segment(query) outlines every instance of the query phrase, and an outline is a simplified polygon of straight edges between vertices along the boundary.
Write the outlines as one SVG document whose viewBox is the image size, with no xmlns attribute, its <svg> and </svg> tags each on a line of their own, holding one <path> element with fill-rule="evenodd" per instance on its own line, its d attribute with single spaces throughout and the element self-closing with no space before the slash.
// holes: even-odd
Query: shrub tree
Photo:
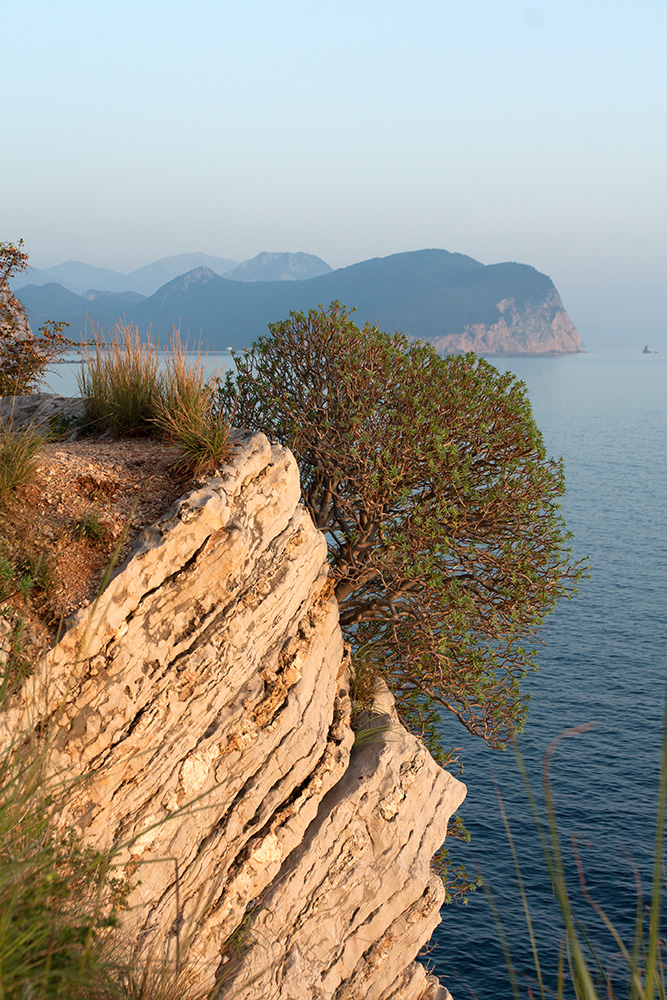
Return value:
<svg viewBox="0 0 667 1000">
<path fill-rule="evenodd" d="M 503 745 L 522 724 L 527 705 L 518 682 L 534 664 L 535 651 L 525 649 L 545 615 L 563 593 L 572 591 L 581 568 L 571 563 L 558 501 L 565 488 L 562 463 L 547 456 L 522 382 L 473 355 L 440 357 L 427 342 L 409 342 L 402 334 L 387 335 L 371 325 L 358 329 L 346 308 L 335 302 L 330 308 L 290 314 L 289 319 L 269 326 L 270 336 L 260 337 L 248 353 L 234 356 L 236 368 L 219 388 L 224 405 L 237 424 L 259 430 L 292 448 L 300 467 L 303 500 L 317 526 L 326 533 L 343 629 L 361 657 L 371 658 L 375 669 L 386 677 L 404 716 L 412 719 L 440 704 L 452 712 L 468 730 L 494 745 Z"/>
<path fill-rule="evenodd" d="M 29 394 L 35 391 L 44 380 L 47 367 L 73 343 L 62 334 L 68 323 L 47 321 L 35 335 L 30 328 L 23 305 L 10 290 L 9 281 L 14 274 L 26 268 L 28 256 L 22 249 L 23 241 L 16 244 L 0 242 L 0 396 Z"/>
</svg>

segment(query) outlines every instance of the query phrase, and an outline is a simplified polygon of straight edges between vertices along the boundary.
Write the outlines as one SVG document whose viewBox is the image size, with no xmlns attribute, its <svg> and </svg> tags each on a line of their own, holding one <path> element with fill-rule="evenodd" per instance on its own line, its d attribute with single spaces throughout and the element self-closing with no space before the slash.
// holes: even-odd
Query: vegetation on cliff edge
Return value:
<svg viewBox="0 0 667 1000">
<path fill-rule="evenodd" d="M 447 708 L 469 730 L 493 745 L 504 745 L 522 725 L 527 703 L 518 683 L 535 662 L 530 645 L 541 622 L 560 597 L 572 593 L 582 568 L 571 562 L 558 501 L 565 488 L 562 463 L 547 456 L 523 383 L 473 355 L 442 357 L 426 342 L 410 342 L 399 333 L 391 336 L 368 324 L 359 330 L 344 306 L 334 302 L 329 308 L 291 314 L 287 320 L 270 325 L 270 336 L 259 337 L 249 352 L 234 356 L 236 368 L 219 388 L 223 406 L 239 425 L 261 431 L 292 449 L 300 466 L 302 498 L 316 525 L 326 534 L 343 629 L 358 656 L 386 679 L 406 720 L 432 716 L 435 706 Z"/>
<path fill-rule="evenodd" d="M 32 332 L 23 306 L 10 290 L 9 281 L 11 276 L 27 267 L 28 255 L 22 250 L 23 242 L 16 244 L 0 242 L 0 396 L 29 394 L 43 383 L 48 366 L 73 343 L 62 334 L 68 323 L 47 321 L 39 329 L 37 335 Z"/>
</svg>

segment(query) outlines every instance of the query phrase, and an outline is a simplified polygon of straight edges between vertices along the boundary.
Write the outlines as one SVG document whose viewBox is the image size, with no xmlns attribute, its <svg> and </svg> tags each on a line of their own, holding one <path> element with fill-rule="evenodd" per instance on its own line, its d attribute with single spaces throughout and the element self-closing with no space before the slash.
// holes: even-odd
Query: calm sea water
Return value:
<svg viewBox="0 0 667 1000">
<path fill-rule="evenodd" d="M 557 358 L 516 358 L 504 365 L 527 383 L 534 413 L 550 453 L 565 459 L 567 490 L 562 506 L 576 555 L 590 557 L 591 576 L 571 601 L 562 601 L 543 628 L 539 672 L 528 679 L 531 702 L 528 724 L 518 743 L 536 789 L 540 787 L 542 759 L 550 740 L 567 727 L 596 721 L 596 729 L 560 743 L 552 765 L 552 781 L 566 853 L 569 884 L 577 915 L 610 965 L 619 964 L 596 915 L 582 897 L 567 838 L 575 836 L 590 892 L 629 940 L 636 907 L 635 872 L 640 874 L 648 894 L 655 819 L 657 775 L 666 677 L 665 608 L 667 461 L 667 360 L 658 355 L 625 357 L 590 354 Z M 468 798 L 462 810 L 473 843 L 454 854 L 485 877 L 500 912 L 517 970 L 527 985 L 534 974 L 516 876 L 500 816 L 494 781 L 501 793 L 515 838 L 541 953 L 552 983 L 562 929 L 514 755 L 490 751 L 445 724 L 448 739 L 463 745 Z M 490 906 L 480 890 L 464 908 L 445 907 L 429 962 L 456 999 L 504 1000 L 512 996 Z"/>
<path fill-rule="evenodd" d="M 636 905 L 635 872 L 649 889 L 665 679 L 665 576 L 667 540 L 664 511 L 667 494 L 667 359 L 659 355 L 623 357 L 588 354 L 553 358 L 517 358 L 503 364 L 527 383 L 535 415 L 550 453 L 565 459 L 568 489 L 562 505 L 576 556 L 589 556 L 592 578 L 581 583 L 577 597 L 561 603 L 543 629 L 539 672 L 527 680 L 532 709 L 519 745 L 535 786 L 539 787 L 542 759 L 550 740 L 565 728 L 593 721 L 597 728 L 559 745 L 551 773 L 564 841 L 575 835 L 591 893 L 629 938 Z M 517 844 L 546 977 L 553 976 L 562 929 L 523 788 L 512 753 L 491 752 L 446 719 L 442 727 L 449 744 L 463 745 L 468 797 L 462 813 L 472 836 L 471 846 L 453 851 L 473 871 L 480 871 L 490 886 L 504 924 L 517 970 L 527 984 L 534 973 L 513 865 L 500 817 L 494 781 L 502 795 Z M 457 1000 L 509 1000 L 511 993 L 495 927 L 485 895 L 478 891 L 464 908 L 446 907 L 428 961 Z M 592 910 L 582 899 L 573 863 L 567 864 L 577 914 L 610 963 L 615 953 Z M 60 365 L 50 385 L 54 392 L 76 393 L 75 365 Z M 209 365 L 229 363 L 228 356 L 210 356 Z"/>
<path fill-rule="evenodd" d="M 63 362 L 54 365 L 47 374 L 47 381 L 43 391 L 52 392 L 67 396 L 79 395 L 79 391 L 77 379 L 81 372 L 82 361 L 79 352 L 75 352 L 66 356 Z M 228 352 L 211 352 L 205 356 L 205 372 L 209 376 L 228 367 L 233 367 L 231 356 Z M 165 353 L 162 358 L 167 358 Z M 197 356 L 193 354 L 193 359 Z"/>
</svg>

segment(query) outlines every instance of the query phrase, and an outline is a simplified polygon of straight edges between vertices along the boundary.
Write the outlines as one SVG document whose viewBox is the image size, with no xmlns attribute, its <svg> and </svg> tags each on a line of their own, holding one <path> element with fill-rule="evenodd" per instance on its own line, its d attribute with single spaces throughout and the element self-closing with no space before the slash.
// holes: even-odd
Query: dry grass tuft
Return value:
<svg viewBox="0 0 667 1000">
<path fill-rule="evenodd" d="M 85 354 L 82 373 L 78 378 L 80 394 L 86 399 L 86 413 L 91 421 L 108 426 L 118 435 L 152 434 L 157 405 L 164 395 L 164 377 L 161 370 L 158 344 L 149 337 L 143 342 L 137 326 L 117 323 L 109 339 L 98 333 L 95 338 L 95 355 Z"/>
<path fill-rule="evenodd" d="M 1 507 L 17 488 L 26 484 L 31 481 L 37 465 L 39 449 L 45 440 L 43 436 L 32 430 L 16 431 L 10 426 L 0 425 L 0 505 Z"/>
<path fill-rule="evenodd" d="M 149 337 L 142 341 L 136 326 L 117 324 L 115 332 L 108 341 L 98 335 L 95 356 L 88 356 L 79 383 L 80 391 L 87 401 L 87 415 L 90 420 L 110 427 L 116 434 L 159 434 L 174 445 L 177 454 L 176 469 L 184 475 L 194 475 L 215 469 L 228 454 L 229 422 L 220 414 L 215 391 L 218 372 L 206 379 L 206 355 L 197 351 L 193 361 L 175 328 L 170 339 L 170 347 L 163 361 L 157 344 Z"/>
</svg>

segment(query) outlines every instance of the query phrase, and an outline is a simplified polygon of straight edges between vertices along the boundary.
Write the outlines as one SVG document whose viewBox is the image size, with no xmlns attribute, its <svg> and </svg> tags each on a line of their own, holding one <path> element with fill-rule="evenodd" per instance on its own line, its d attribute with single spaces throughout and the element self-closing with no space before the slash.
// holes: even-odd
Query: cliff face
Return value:
<svg viewBox="0 0 667 1000">
<path fill-rule="evenodd" d="M 27 728 L 52 726 L 55 768 L 76 779 L 68 821 L 79 827 L 88 843 L 104 848 L 116 845 L 119 868 L 135 880 L 122 930 L 140 956 L 161 955 L 178 940 L 197 979 L 221 998 L 293 1000 L 445 998 L 449 994 L 413 960 L 437 922 L 444 889 L 430 870 L 430 859 L 444 839 L 448 820 L 464 798 L 465 786 L 435 765 L 421 744 L 398 724 L 388 693 L 379 692 L 371 737 L 357 747 L 350 724 L 349 667 L 327 569 L 326 544 L 299 503 L 298 469 L 291 454 L 258 435 L 237 438 L 229 465 L 184 498 L 140 538 L 125 566 L 116 573 L 96 606 L 88 607 L 44 660 L 1 720 L 0 744 Z M 241 935 L 244 944 L 237 958 L 228 941 Z"/>
<path fill-rule="evenodd" d="M 489 324 L 478 323 L 465 326 L 463 333 L 440 337 L 432 340 L 437 351 L 444 353 L 467 352 L 490 355 L 513 354 L 577 353 L 581 351 L 581 344 L 579 335 L 563 306 L 559 294 L 553 288 L 542 302 L 518 305 L 513 298 L 506 298 L 496 303 L 500 315 L 497 321 Z"/>
</svg>

